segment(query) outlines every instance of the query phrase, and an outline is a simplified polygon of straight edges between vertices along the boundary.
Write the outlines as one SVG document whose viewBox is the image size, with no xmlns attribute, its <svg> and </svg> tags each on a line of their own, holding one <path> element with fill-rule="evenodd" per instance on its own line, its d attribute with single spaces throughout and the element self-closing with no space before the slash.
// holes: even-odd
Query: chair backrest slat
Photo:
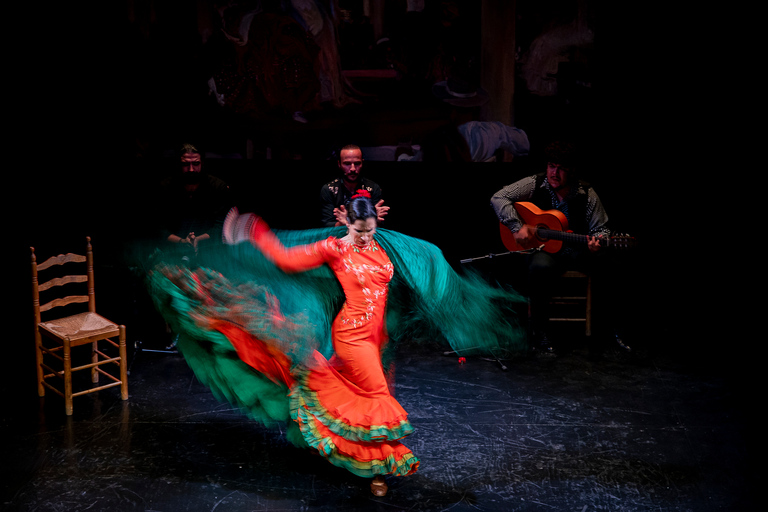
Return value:
<svg viewBox="0 0 768 512">
<path fill-rule="evenodd" d="M 33 296 L 33 302 L 36 323 L 41 321 L 40 313 L 57 307 L 75 303 L 88 303 L 89 312 L 95 312 L 95 298 L 93 282 L 93 262 L 91 241 L 90 237 L 86 237 L 86 255 L 70 253 L 52 256 L 42 263 L 37 264 L 34 248 L 30 248 L 31 252 Z M 74 295 L 56 298 L 40 306 L 40 297 L 39 293 L 68 283 L 88 283 L 87 295 Z M 38 271 L 43 271 L 55 266 L 61 266 L 69 263 L 87 263 L 81 275 L 69 275 L 53 278 L 43 283 L 38 283 Z"/>
<path fill-rule="evenodd" d="M 45 304 L 39 306 L 39 311 L 44 312 L 49 310 L 55 307 L 63 306 L 75 303 L 89 303 L 89 296 L 68 296 L 63 298 L 55 299 Z"/>
<path fill-rule="evenodd" d="M 62 286 L 71 283 L 83 283 L 88 281 L 87 275 L 70 275 L 59 278 L 55 278 L 41 284 L 39 284 L 38 289 L 39 291 L 43 291 L 47 290 L 56 286 Z"/>
<path fill-rule="evenodd" d="M 45 270 L 55 265 L 60 265 L 72 262 L 82 263 L 87 261 L 85 256 L 70 253 L 51 257 L 44 262 L 37 265 L 38 272 L 39 271 Z"/>
</svg>

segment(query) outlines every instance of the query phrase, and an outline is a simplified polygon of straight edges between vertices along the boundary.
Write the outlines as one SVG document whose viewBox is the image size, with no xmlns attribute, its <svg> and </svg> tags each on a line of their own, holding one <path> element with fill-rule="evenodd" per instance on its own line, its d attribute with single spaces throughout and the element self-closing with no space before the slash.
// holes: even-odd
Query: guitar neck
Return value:
<svg viewBox="0 0 768 512">
<path fill-rule="evenodd" d="M 557 240 L 574 243 L 588 243 L 588 235 L 577 234 L 570 232 L 560 231 L 543 228 L 537 228 L 536 232 L 540 238 L 547 240 L 548 239 Z"/>
</svg>

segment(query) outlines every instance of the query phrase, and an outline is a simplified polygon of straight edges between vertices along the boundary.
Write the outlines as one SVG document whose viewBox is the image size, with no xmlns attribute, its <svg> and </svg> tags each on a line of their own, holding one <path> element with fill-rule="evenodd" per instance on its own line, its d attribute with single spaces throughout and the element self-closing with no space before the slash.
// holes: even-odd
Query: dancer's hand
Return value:
<svg viewBox="0 0 768 512">
<path fill-rule="evenodd" d="M 222 232 L 222 237 L 225 244 L 234 245 L 244 241 L 250 241 L 257 226 L 262 227 L 268 230 L 267 224 L 263 222 L 260 217 L 252 213 L 244 214 L 240 214 L 236 207 L 230 210 L 225 219 Z"/>
</svg>

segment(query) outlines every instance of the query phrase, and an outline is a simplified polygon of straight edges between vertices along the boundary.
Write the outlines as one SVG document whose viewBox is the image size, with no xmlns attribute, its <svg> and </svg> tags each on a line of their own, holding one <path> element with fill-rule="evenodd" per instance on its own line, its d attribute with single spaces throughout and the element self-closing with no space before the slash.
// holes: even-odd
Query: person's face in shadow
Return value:
<svg viewBox="0 0 768 512">
<path fill-rule="evenodd" d="M 182 155 L 180 161 L 182 178 L 186 188 L 195 188 L 200 182 L 202 167 L 201 155 L 195 153 L 187 153 Z"/>
<path fill-rule="evenodd" d="M 571 184 L 571 176 L 572 172 L 570 168 L 556 163 L 549 162 L 547 165 L 547 169 L 546 173 L 547 179 L 551 188 L 556 191 L 567 191 Z"/>
<path fill-rule="evenodd" d="M 359 179 L 363 162 L 361 149 L 347 149 L 341 151 L 338 165 L 342 173 L 343 179 L 346 183 L 355 184 Z"/>
</svg>

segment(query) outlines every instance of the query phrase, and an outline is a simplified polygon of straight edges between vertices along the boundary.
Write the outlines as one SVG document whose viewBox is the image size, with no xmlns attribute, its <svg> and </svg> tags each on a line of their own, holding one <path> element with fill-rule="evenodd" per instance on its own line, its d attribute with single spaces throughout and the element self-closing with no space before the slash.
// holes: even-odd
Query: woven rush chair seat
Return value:
<svg viewBox="0 0 768 512">
<path fill-rule="evenodd" d="M 62 338 L 69 338 L 71 342 L 82 341 L 85 343 L 91 342 L 93 337 L 116 336 L 119 334 L 119 326 L 107 319 L 95 313 L 87 312 L 62 318 L 47 322 L 43 322 L 38 325 L 52 335 Z"/>
</svg>

